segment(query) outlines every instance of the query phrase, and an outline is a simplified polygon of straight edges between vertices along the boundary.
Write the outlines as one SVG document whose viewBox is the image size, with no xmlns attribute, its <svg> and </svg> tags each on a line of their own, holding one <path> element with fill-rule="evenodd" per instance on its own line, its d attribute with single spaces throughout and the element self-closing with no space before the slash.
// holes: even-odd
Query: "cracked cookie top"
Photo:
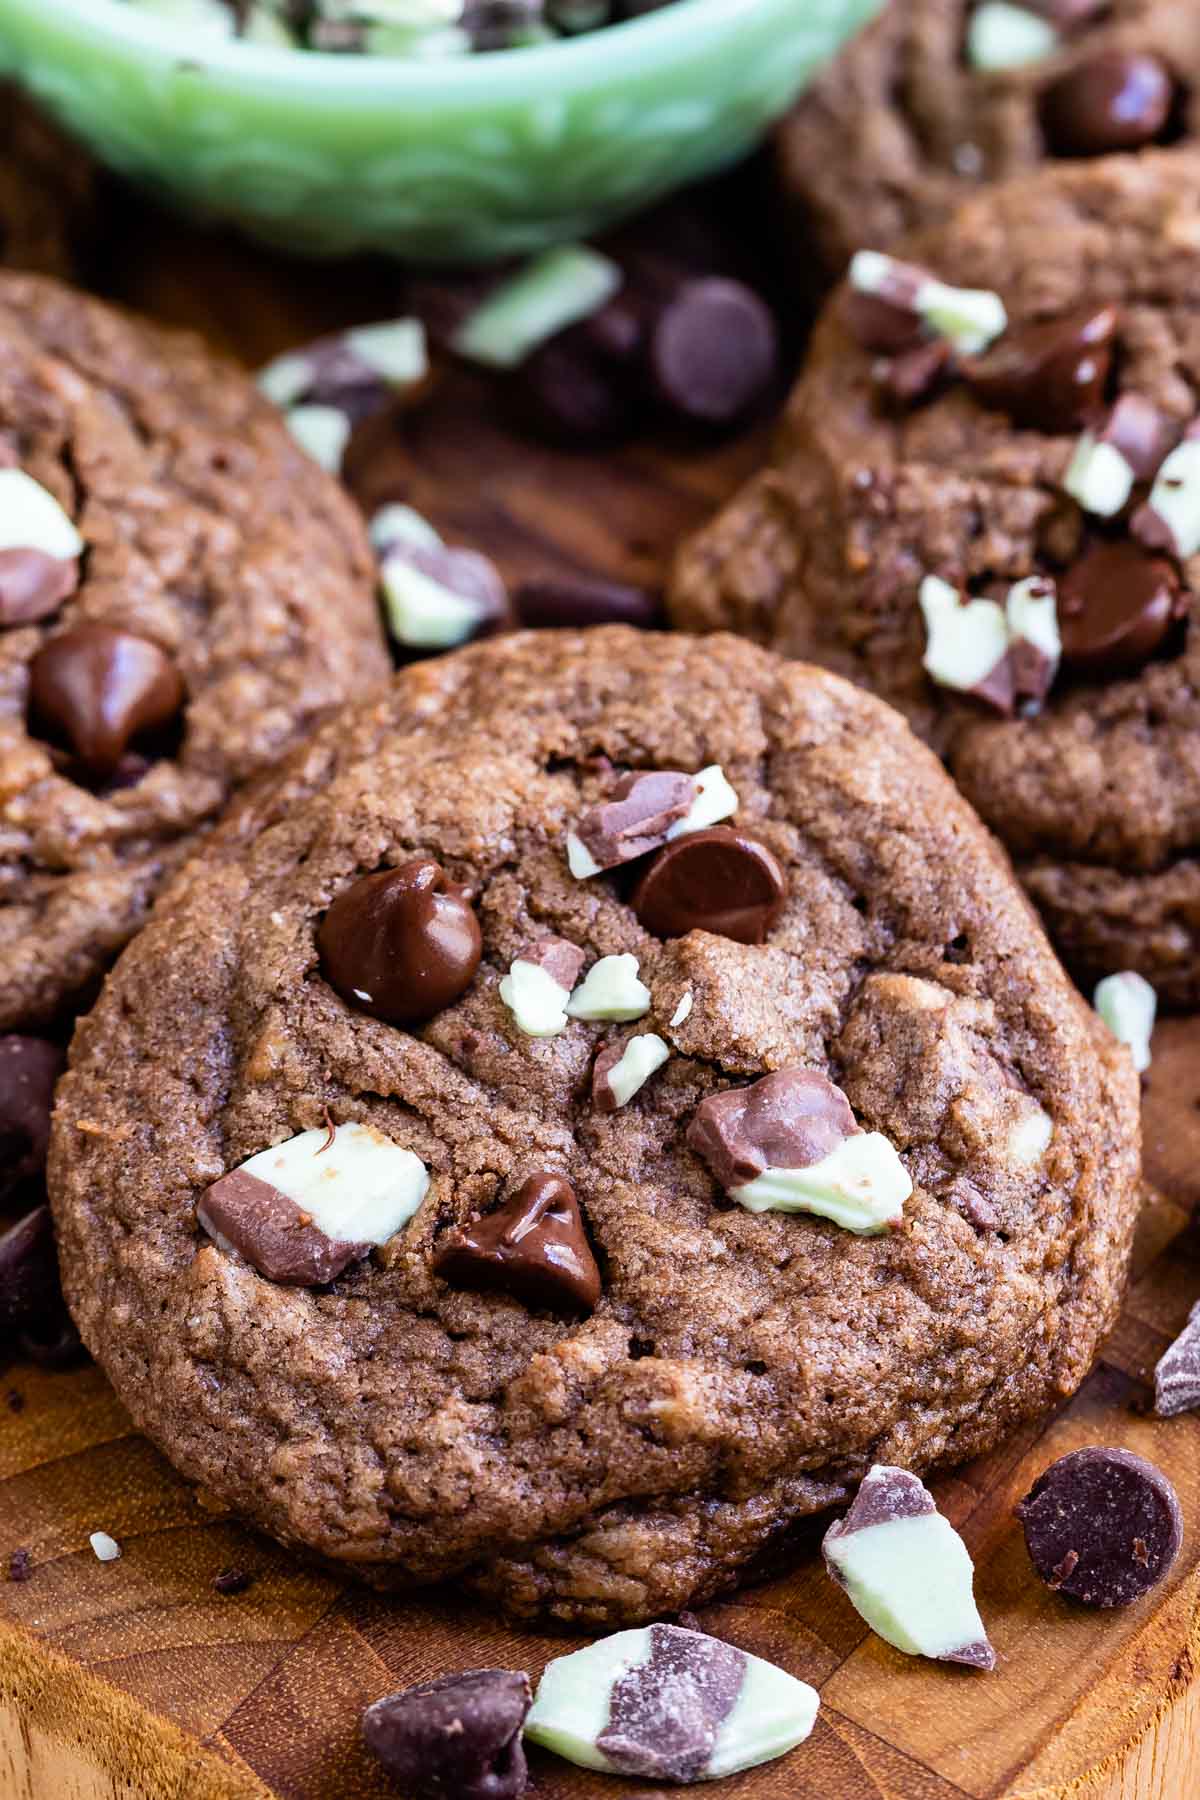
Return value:
<svg viewBox="0 0 1200 1800">
<path fill-rule="evenodd" d="M 37 277 L 0 278 L 0 1029 L 50 1021 L 86 991 L 142 919 L 159 884 L 242 781 L 275 763 L 334 703 L 365 692 L 387 672 L 373 597 L 369 551 L 353 509 L 331 480 L 304 456 L 250 382 L 192 338 L 168 334 Z"/>
<path fill-rule="evenodd" d="M 1067 983 L 995 844 L 897 714 L 847 683 L 728 638 L 670 638 L 614 629 L 507 636 L 402 672 L 385 695 L 344 715 L 238 806 L 127 951 L 78 1035 L 58 1111 L 51 1177 L 68 1293 L 83 1333 L 142 1427 L 190 1474 L 271 1531 L 392 1582 L 464 1574 L 512 1608 L 598 1622 L 644 1617 L 728 1579 L 793 1516 L 828 1502 L 874 1459 L 920 1468 L 965 1458 L 1078 1384 L 1117 1306 L 1135 1205 L 1138 1090 L 1130 1061 Z"/>
</svg>

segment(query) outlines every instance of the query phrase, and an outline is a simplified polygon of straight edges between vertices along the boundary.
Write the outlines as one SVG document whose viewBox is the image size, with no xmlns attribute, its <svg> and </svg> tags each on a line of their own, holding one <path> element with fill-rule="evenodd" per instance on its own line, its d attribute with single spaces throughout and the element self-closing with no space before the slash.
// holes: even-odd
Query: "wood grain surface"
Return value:
<svg viewBox="0 0 1200 1800">
<path fill-rule="evenodd" d="M 719 1785 L 732 1800 L 1195 1800 L 1200 1784 L 1200 1417 L 1161 1422 L 1147 1415 L 1148 1374 L 1200 1291 L 1200 1241 L 1189 1225 L 1200 1190 L 1200 1021 L 1168 1020 L 1159 1029 L 1145 1099 L 1147 1192 L 1127 1306 L 1089 1381 L 1060 1413 L 937 1485 L 939 1503 L 963 1534 L 977 1565 L 977 1595 L 1001 1664 L 991 1677 L 907 1659 L 872 1636 L 820 1567 L 815 1524 L 785 1573 L 703 1609 L 705 1627 L 816 1684 L 823 1700 L 814 1737 L 792 1756 Z M 369 1700 L 406 1683 L 485 1663 L 539 1671 L 563 1640 L 506 1628 L 449 1593 L 389 1602 L 351 1587 L 246 1531 L 211 1506 L 138 1436 L 95 1367 L 55 1373 L 12 1365 L 0 1375 L 0 1555 L 28 1547 L 35 1567 L 28 1582 L 0 1584 L 0 1800 L 362 1800 L 395 1792 L 358 1744 L 358 1717 Z M 575 568 L 655 584 L 672 541 L 726 495 L 761 453 L 767 424 L 725 447 L 652 438 L 604 460 L 534 449 L 508 431 L 488 383 L 454 371 L 419 422 L 408 421 L 379 464 L 380 483 L 399 480 L 445 532 L 493 553 L 510 579 Z M 251 365 L 328 327 L 396 311 L 396 275 L 377 267 L 299 267 L 187 231 L 135 205 L 123 207 L 109 236 L 105 286 L 163 319 L 192 324 Z M 1086 1443 L 1126 1444 L 1159 1462 L 1177 1485 L 1186 1518 L 1185 1549 L 1166 1583 L 1148 1600 L 1117 1614 L 1090 1613 L 1052 1595 L 1032 1576 L 1012 1507 L 1050 1459 Z M 535 1750 L 530 1761 L 535 1800 L 667 1800 L 662 1789 L 582 1772 Z M 120 1540 L 121 1560 L 101 1566 L 87 1544 L 96 1528 Z M 221 1595 L 213 1579 L 232 1568 L 253 1577 L 244 1593 Z"/>
</svg>

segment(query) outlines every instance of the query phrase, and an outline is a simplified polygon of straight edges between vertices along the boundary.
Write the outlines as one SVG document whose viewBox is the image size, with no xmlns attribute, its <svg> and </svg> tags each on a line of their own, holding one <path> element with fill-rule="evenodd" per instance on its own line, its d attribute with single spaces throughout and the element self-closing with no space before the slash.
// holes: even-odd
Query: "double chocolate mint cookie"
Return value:
<svg viewBox="0 0 1200 1800">
<path fill-rule="evenodd" d="M 238 371 L 216 360 L 195 339 L 167 334 L 49 282 L 10 274 L 0 280 L 0 1032 L 48 1024 L 82 998 L 143 918 L 163 878 L 184 858 L 236 787 L 279 760 L 332 705 L 365 692 L 386 674 L 365 536 L 348 500 L 293 442 L 279 417 Z"/>
<path fill-rule="evenodd" d="M 1042 167 L 1175 142 L 1195 135 L 1195 78 L 1200 66 L 1200 11 L 1176 0 L 894 0 L 806 93 L 777 135 L 780 182 L 793 203 L 800 242 L 835 277 L 860 247 L 890 248 L 907 233 L 941 223 L 977 188 Z"/>
<path fill-rule="evenodd" d="M 234 810 L 128 950 L 78 1033 L 57 1111 L 50 1174 L 69 1299 L 85 1338 L 141 1425 L 183 1470 L 276 1535 L 394 1586 L 455 1575 L 515 1613 L 599 1624 L 651 1619 L 726 1584 L 797 1518 L 831 1504 L 876 1460 L 928 1468 L 974 1455 L 1078 1385 L 1118 1305 L 1136 1202 L 1138 1085 L 1127 1055 L 1068 984 L 992 839 L 897 714 L 847 683 L 737 641 L 609 630 L 508 635 L 403 671 L 384 694 L 348 711 Z"/>
<path fill-rule="evenodd" d="M 893 701 L 943 754 L 963 790 L 1004 841 L 1068 962 L 1089 983 L 1120 969 L 1140 972 L 1172 1004 L 1200 1004 L 1200 604 L 1200 408 L 1200 153 L 1183 149 L 1055 167 L 965 202 L 947 226 L 910 241 L 897 256 L 860 251 L 819 324 L 784 426 L 777 465 L 760 474 L 680 555 L 671 602 L 676 623 L 695 630 L 730 627 L 850 675 Z"/>
</svg>

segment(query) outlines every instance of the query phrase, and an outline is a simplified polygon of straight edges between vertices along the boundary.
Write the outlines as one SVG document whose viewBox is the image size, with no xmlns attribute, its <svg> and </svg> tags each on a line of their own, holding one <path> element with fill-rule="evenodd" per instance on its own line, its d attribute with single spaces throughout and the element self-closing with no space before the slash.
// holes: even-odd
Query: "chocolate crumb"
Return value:
<svg viewBox="0 0 1200 1800">
<path fill-rule="evenodd" d="M 253 1585 L 254 1577 L 249 1572 L 239 1568 L 231 1567 L 223 1570 L 214 1577 L 212 1585 L 217 1592 L 225 1596 L 237 1595 L 245 1592 Z"/>
<path fill-rule="evenodd" d="M 8 1568 L 8 1579 L 13 1582 L 24 1582 L 31 1578 L 33 1571 L 32 1553 L 26 1548 L 21 1547 L 10 1552 Z"/>
</svg>

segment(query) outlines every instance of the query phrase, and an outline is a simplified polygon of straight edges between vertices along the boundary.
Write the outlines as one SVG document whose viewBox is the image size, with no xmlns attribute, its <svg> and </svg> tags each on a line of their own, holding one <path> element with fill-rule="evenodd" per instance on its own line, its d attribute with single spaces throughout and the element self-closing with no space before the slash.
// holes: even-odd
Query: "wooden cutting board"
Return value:
<svg viewBox="0 0 1200 1800">
<path fill-rule="evenodd" d="M 1200 1416 L 1159 1423 L 1146 1415 L 1147 1375 L 1200 1292 L 1200 1238 L 1187 1230 L 1200 1190 L 1200 1019 L 1160 1027 L 1145 1102 L 1148 1189 L 1130 1294 L 1119 1325 L 1083 1390 L 1057 1416 L 937 1485 L 939 1503 L 963 1533 L 976 1562 L 978 1602 L 1002 1661 L 988 1677 L 906 1659 L 873 1637 L 820 1568 L 815 1525 L 787 1573 L 703 1609 L 704 1626 L 817 1685 L 823 1701 L 815 1735 L 792 1756 L 712 1790 L 742 1800 L 1194 1800 L 1200 1786 Z M 14 1365 L 0 1372 L 0 1554 L 28 1547 L 35 1566 L 28 1582 L 0 1584 L 0 1800 L 355 1800 L 394 1792 L 358 1744 L 358 1717 L 367 1702 L 404 1684 L 474 1665 L 525 1667 L 535 1676 L 563 1640 L 507 1630 L 451 1593 L 387 1602 L 310 1568 L 216 1512 L 140 1438 L 95 1367 L 55 1373 Z M 767 426 L 722 449 L 654 438 L 603 461 L 538 450 L 507 432 L 487 383 L 458 372 L 378 475 L 384 485 L 397 473 L 446 534 L 491 551 L 512 579 L 578 569 L 654 584 L 672 542 L 728 492 L 761 454 Z M 395 311 L 395 276 L 375 267 L 298 268 L 190 233 L 126 202 L 110 233 L 105 286 L 165 319 L 193 324 L 251 364 L 333 326 Z M 1153 1458 L 1176 1482 L 1186 1517 L 1186 1546 L 1168 1581 L 1149 1600 L 1118 1614 L 1094 1614 L 1055 1598 L 1033 1578 L 1011 1509 L 1052 1458 L 1086 1443 L 1125 1444 Z M 585 1773 L 535 1751 L 530 1761 L 536 1800 L 667 1800 L 665 1791 Z M 97 1528 L 120 1540 L 121 1560 L 101 1566 L 87 1544 Z M 213 1579 L 232 1568 L 253 1577 L 241 1594 L 221 1594 Z"/>
</svg>

